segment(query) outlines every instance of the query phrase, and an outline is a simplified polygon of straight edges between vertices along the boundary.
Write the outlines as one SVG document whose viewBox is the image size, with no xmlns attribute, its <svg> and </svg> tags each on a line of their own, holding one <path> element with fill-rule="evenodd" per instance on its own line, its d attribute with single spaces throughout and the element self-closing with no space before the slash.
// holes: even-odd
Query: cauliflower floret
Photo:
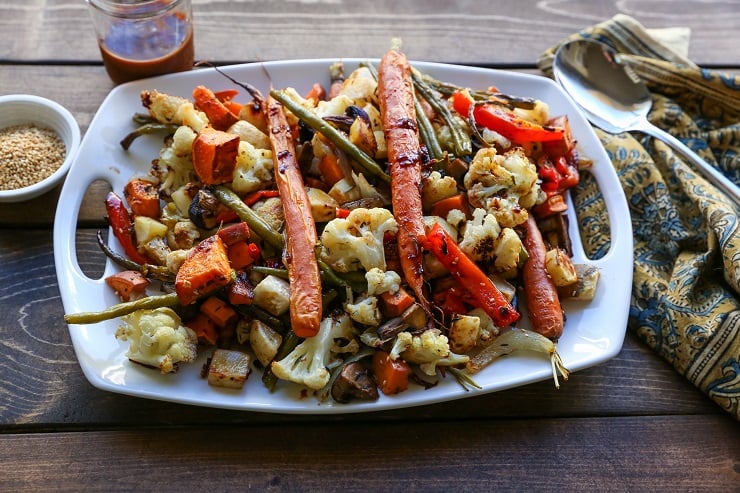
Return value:
<svg viewBox="0 0 740 493">
<path fill-rule="evenodd" d="M 494 215 L 486 213 L 485 209 L 477 208 L 473 212 L 473 219 L 465 223 L 462 239 L 459 244 L 460 248 L 466 253 L 466 255 L 475 261 L 489 262 L 494 255 L 494 248 L 495 242 L 501 232 L 501 228 L 498 223 Z"/>
<path fill-rule="evenodd" d="M 378 307 L 377 298 L 374 296 L 369 296 L 360 298 L 354 303 L 347 302 L 345 305 L 345 311 L 353 321 L 370 326 L 378 326 L 381 321 L 381 314 Z"/>
<path fill-rule="evenodd" d="M 524 248 L 520 238 L 512 228 L 501 228 L 494 215 L 486 213 L 484 209 L 478 208 L 473 211 L 473 219 L 465 223 L 462 239 L 459 245 L 466 255 L 477 262 L 489 263 L 493 262 L 497 270 L 504 272 L 516 267 L 519 262 L 520 256 Z"/>
<path fill-rule="evenodd" d="M 497 270 L 501 272 L 509 271 L 515 268 L 519 263 L 524 247 L 520 238 L 514 230 L 510 228 L 504 228 L 496 240 L 494 247 L 494 252 L 495 259 L 494 264 Z"/>
<path fill-rule="evenodd" d="M 176 372 L 178 362 L 191 362 L 195 360 L 197 355 L 197 337 L 194 331 L 182 325 L 180 317 L 170 308 L 165 307 L 151 310 L 140 310 L 122 317 L 123 325 L 119 326 L 114 337 L 124 341 L 129 341 L 129 348 L 126 355 L 129 359 L 141 364 L 158 368 L 163 373 Z"/>
<path fill-rule="evenodd" d="M 347 218 L 337 218 L 327 223 L 321 236 L 321 258 L 333 268 L 340 272 L 348 272 L 363 268 L 367 270 L 377 268 L 384 271 L 386 267 L 383 239 L 386 232 L 396 233 L 398 229 L 397 223 L 389 210 L 382 208 L 358 208 L 351 211 Z"/>
<path fill-rule="evenodd" d="M 484 209 L 495 216 L 499 224 L 503 227 L 513 227 L 525 222 L 528 216 L 527 209 L 535 205 L 539 192 L 538 178 L 535 165 L 530 161 L 521 148 L 516 147 L 499 156 L 494 148 L 485 148 L 478 151 L 472 161 L 464 178 L 464 185 L 467 190 L 469 200 L 472 205 Z"/>
<path fill-rule="evenodd" d="M 396 360 L 399 356 L 408 362 L 418 364 L 420 369 L 426 374 L 431 376 L 435 375 L 437 366 L 453 366 L 469 362 L 469 356 L 456 354 L 450 351 L 448 338 L 437 329 L 428 329 L 420 335 L 413 335 L 408 332 L 402 332 L 398 334 L 390 353 L 390 358 Z"/>
<path fill-rule="evenodd" d="M 458 195 L 457 181 L 451 176 L 442 176 L 440 172 L 436 171 L 432 171 L 429 175 L 422 180 L 422 200 L 423 208 L 427 210 L 435 203 L 443 199 Z"/>
<path fill-rule="evenodd" d="M 181 125 L 187 125 L 196 131 L 200 130 L 209 123 L 205 113 L 195 109 L 192 102 L 184 98 L 163 93 L 154 90 L 152 91 L 142 91 L 141 96 L 142 103 L 149 111 L 150 115 L 160 123 L 173 123 Z"/>
<path fill-rule="evenodd" d="M 329 116 L 343 116 L 348 107 L 352 105 L 353 101 L 348 97 L 341 94 L 331 99 L 324 101 L 320 101 L 314 110 L 315 114 L 321 118 Z"/>
<path fill-rule="evenodd" d="M 463 225 L 467 218 L 465 213 L 459 209 L 451 209 L 448 213 L 447 217 L 445 218 L 448 224 L 453 228 L 457 230 L 461 229 L 461 225 Z"/>
<path fill-rule="evenodd" d="M 335 339 L 345 340 L 348 335 L 348 327 L 352 327 L 349 316 L 343 313 L 338 313 L 323 319 L 318 332 L 315 336 L 307 338 L 295 347 L 295 349 L 284 358 L 278 361 L 274 361 L 271 366 L 272 371 L 278 378 L 302 385 L 314 390 L 318 390 L 324 387 L 329 382 L 330 374 L 328 367 L 332 361 L 332 348 L 335 344 Z"/>
<path fill-rule="evenodd" d="M 199 181 L 195 173 L 192 162 L 192 142 L 196 134 L 190 127 L 180 126 L 175 132 L 171 141 L 160 150 L 159 158 L 153 166 L 151 172 L 160 182 L 160 190 L 165 196 L 169 196 L 174 192 L 189 183 Z"/>
<path fill-rule="evenodd" d="M 161 123 L 182 123 L 175 120 L 178 110 L 180 106 L 189 102 L 186 98 L 175 96 L 160 92 L 156 90 L 150 91 L 143 91 L 140 95 L 143 106 L 149 110 L 149 114 L 156 120 Z"/>
<path fill-rule="evenodd" d="M 376 295 L 388 292 L 392 294 L 397 292 L 400 288 L 401 279 L 398 273 L 394 271 L 384 271 L 378 268 L 372 268 L 365 273 L 365 275 L 368 285 L 367 295 Z"/>
<path fill-rule="evenodd" d="M 349 99 L 352 104 L 361 107 L 369 103 L 377 104 L 377 81 L 366 67 L 360 67 L 352 72 L 348 78 L 344 82 L 338 94 Z"/>
<path fill-rule="evenodd" d="M 274 167 L 272 157 L 272 151 L 267 149 L 257 149 L 250 143 L 246 141 L 240 141 L 239 146 L 232 184 L 233 191 L 240 195 L 252 192 L 269 187 L 273 182 L 273 177 Z"/>
</svg>

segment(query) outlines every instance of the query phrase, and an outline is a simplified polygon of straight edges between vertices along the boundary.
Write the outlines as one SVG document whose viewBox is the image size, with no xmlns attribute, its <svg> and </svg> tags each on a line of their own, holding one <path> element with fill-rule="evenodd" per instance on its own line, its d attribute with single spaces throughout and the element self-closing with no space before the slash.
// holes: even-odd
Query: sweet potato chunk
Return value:
<svg viewBox="0 0 740 493">
<path fill-rule="evenodd" d="M 213 185 L 226 183 L 232 181 L 237 158 L 240 139 L 238 135 L 232 134 L 206 127 L 198 133 L 192 144 L 194 170 L 202 182 L 207 185 Z"/>
<path fill-rule="evenodd" d="M 141 179 L 133 179 L 127 183 L 124 189 L 124 195 L 131 208 L 133 214 L 139 216 L 145 216 L 153 218 L 159 218 L 161 210 L 159 196 L 157 186 L 153 183 L 147 180 Z"/>
<path fill-rule="evenodd" d="M 182 305 L 187 305 L 193 302 L 201 295 L 228 284 L 232 281 L 232 272 L 229 262 L 225 245 L 218 235 L 213 235 L 200 243 L 183 263 L 177 273 L 175 284 L 175 290 Z"/>
</svg>

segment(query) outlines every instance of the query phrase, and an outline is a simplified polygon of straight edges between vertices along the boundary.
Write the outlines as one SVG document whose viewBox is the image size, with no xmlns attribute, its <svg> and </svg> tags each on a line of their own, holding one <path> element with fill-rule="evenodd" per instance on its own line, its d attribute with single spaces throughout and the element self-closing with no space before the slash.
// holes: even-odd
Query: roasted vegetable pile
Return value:
<svg viewBox="0 0 740 493">
<path fill-rule="evenodd" d="M 106 280 L 122 301 L 104 312 L 66 315 L 67 323 L 92 323 L 121 316 L 117 337 L 129 341 L 128 359 L 167 373 L 195 360 L 198 351 L 212 355 L 202 371 L 210 384 L 240 388 L 253 369 L 259 369 L 266 386 L 299 385 L 340 403 L 434 385 L 449 373 L 463 385 L 477 385 L 471 376 L 499 356 L 520 349 L 540 351 L 551 359 L 555 381 L 568 375 L 555 348 L 565 326 L 561 298 L 591 299 L 599 273 L 572 263 L 563 195 L 578 182 L 581 161 L 565 115 L 551 115 L 545 102 L 497 92 L 496 88 L 465 88 L 438 81 L 413 69 L 400 49 L 390 49 L 377 66 L 367 63 L 347 72 L 340 62 L 328 67 L 332 83 L 327 88 L 317 84 L 305 95 L 288 86 L 263 95 L 246 81 L 234 81 L 234 89 L 218 92 L 199 85 L 188 99 L 148 89 L 140 95 L 146 113 L 134 116 L 140 127 L 120 142 L 127 149 L 149 133 L 167 137 L 147 176 L 134 176 L 120 194 L 111 192 L 106 201 L 107 217 L 120 248 L 110 248 L 99 233 L 99 245 L 122 270 Z M 516 328 L 525 302 L 532 330 Z"/>
</svg>

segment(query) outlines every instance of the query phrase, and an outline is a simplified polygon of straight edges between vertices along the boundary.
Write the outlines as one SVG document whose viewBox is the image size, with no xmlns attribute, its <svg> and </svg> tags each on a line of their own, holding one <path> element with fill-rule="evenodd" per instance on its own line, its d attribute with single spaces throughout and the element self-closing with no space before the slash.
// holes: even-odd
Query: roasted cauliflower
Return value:
<svg viewBox="0 0 740 493">
<path fill-rule="evenodd" d="M 159 369 L 163 374 L 177 371 L 177 364 L 181 362 L 189 363 L 195 360 L 197 355 L 197 337 L 195 332 L 181 324 L 181 320 L 175 311 L 170 308 L 165 307 L 151 310 L 140 310 L 122 317 L 123 324 L 117 328 L 115 337 L 121 340 L 129 342 L 129 348 L 126 355 L 130 360 L 141 364 Z"/>
<path fill-rule="evenodd" d="M 473 219 L 465 223 L 460 248 L 472 259 L 477 262 L 492 263 L 500 273 L 517 267 L 522 252 L 524 248 L 520 238 L 512 228 L 501 228 L 493 214 L 486 213 L 484 209 L 478 208 L 473 211 Z"/>
<path fill-rule="evenodd" d="M 435 375 L 438 366 L 453 366 L 466 363 L 470 360 L 467 355 L 454 354 L 450 349 L 448 338 L 437 329 L 428 329 L 419 335 L 413 335 L 408 332 L 402 332 L 397 335 L 389 356 L 394 360 L 401 356 L 406 362 L 418 364 L 420 369 L 426 374 L 431 376 Z"/>
<path fill-rule="evenodd" d="M 273 182 L 273 177 L 274 167 L 271 150 L 258 148 L 246 141 L 240 141 L 239 146 L 232 184 L 233 191 L 241 195 L 270 187 Z"/>
<path fill-rule="evenodd" d="M 348 315 L 344 313 L 337 313 L 323 319 L 320 325 L 319 331 L 315 336 L 307 338 L 297 345 L 294 350 L 284 358 L 271 364 L 272 371 L 278 378 L 302 385 L 310 389 L 317 390 L 321 389 L 329 382 L 330 374 L 328 367 L 333 360 L 332 349 L 336 344 L 336 340 L 345 341 L 349 335 L 353 333 L 352 324 Z"/>
<path fill-rule="evenodd" d="M 464 178 L 464 185 L 467 191 L 469 202 L 475 207 L 482 208 L 495 216 L 501 227 L 514 227 L 525 222 L 528 216 L 527 209 L 535 205 L 540 192 L 536 167 L 525 154 L 521 148 L 517 147 L 499 155 L 495 148 L 483 148 L 476 153 Z"/>
<path fill-rule="evenodd" d="M 383 208 L 358 208 L 351 211 L 347 218 L 337 218 L 327 223 L 321 235 L 321 258 L 334 269 L 340 272 L 356 271 L 361 268 L 366 271 L 375 268 L 385 271 L 386 265 L 383 241 L 385 233 L 396 233 L 398 228 L 397 224 L 391 212 Z"/>
<path fill-rule="evenodd" d="M 365 277 L 368 284 L 367 295 L 377 295 L 386 292 L 393 293 L 397 292 L 400 288 L 401 279 L 399 274 L 394 271 L 384 271 L 378 268 L 372 268 L 366 272 Z"/>
</svg>

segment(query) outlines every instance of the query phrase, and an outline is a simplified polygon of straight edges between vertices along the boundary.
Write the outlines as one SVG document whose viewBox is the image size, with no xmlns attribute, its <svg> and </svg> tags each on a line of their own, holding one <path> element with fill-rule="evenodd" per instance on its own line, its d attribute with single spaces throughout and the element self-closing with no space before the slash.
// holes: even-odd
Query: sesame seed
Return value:
<svg viewBox="0 0 740 493">
<path fill-rule="evenodd" d="M 23 124 L 0 129 L 0 190 L 11 190 L 30 186 L 50 176 L 63 164 L 67 152 L 64 143 L 54 130 L 31 124 Z"/>
</svg>

